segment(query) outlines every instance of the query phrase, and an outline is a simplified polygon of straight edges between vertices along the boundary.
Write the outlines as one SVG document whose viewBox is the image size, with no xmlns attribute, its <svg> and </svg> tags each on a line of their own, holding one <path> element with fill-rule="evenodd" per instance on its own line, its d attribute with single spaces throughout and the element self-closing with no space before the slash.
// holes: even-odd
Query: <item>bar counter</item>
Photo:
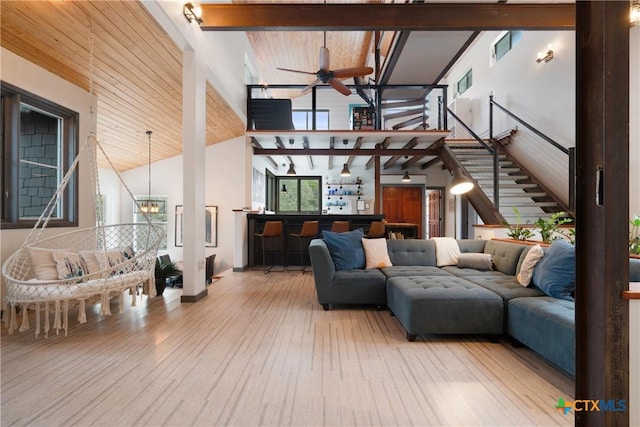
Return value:
<svg viewBox="0 0 640 427">
<path fill-rule="evenodd" d="M 283 225 L 282 237 L 274 240 L 273 250 L 283 250 L 285 265 L 290 266 L 302 266 L 298 250 L 298 238 L 290 238 L 290 233 L 299 233 L 304 221 L 319 221 L 319 238 L 324 230 L 331 230 L 333 221 L 349 221 L 351 230 L 362 228 L 366 235 L 372 221 L 380 221 L 384 219 L 384 215 L 363 215 L 299 214 L 260 214 L 248 213 L 247 217 L 248 231 L 247 236 L 248 242 L 248 266 L 262 265 L 262 251 L 259 239 L 253 234 L 262 232 L 265 221 L 282 221 Z M 267 264 L 271 264 L 270 257 L 277 266 L 281 264 L 280 255 L 267 257 Z M 309 264 L 308 253 L 305 249 L 305 265 Z"/>
</svg>

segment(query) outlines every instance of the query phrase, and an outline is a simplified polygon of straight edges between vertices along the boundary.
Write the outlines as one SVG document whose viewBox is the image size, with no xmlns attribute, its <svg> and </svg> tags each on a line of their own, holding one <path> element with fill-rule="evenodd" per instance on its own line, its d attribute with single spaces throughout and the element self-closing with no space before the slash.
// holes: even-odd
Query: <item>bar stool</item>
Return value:
<svg viewBox="0 0 640 427">
<path fill-rule="evenodd" d="M 319 221 L 304 221 L 300 233 L 290 233 L 290 236 L 298 239 L 298 249 L 300 257 L 302 268 L 301 270 L 304 275 L 306 268 L 304 261 L 304 251 L 307 247 L 311 239 L 315 238 L 317 236 L 319 229 Z M 305 243 L 303 247 L 303 242 Z"/>
<path fill-rule="evenodd" d="M 268 252 L 266 247 L 267 241 L 272 241 L 277 238 L 281 238 L 282 234 L 282 230 L 283 226 L 282 221 L 266 221 L 263 229 L 262 233 L 254 233 L 255 236 L 260 238 L 262 243 L 263 272 L 266 274 L 272 271 L 273 266 L 267 266 L 266 261 L 266 252 Z M 284 252 L 282 249 L 280 252 L 282 259 L 283 268 L 282 272 L 286 269 L 284 257 Z M 273 254 L 276 250 L 273 250 L 272 244 L 270 244 L 271 248 L 270 252 Z"/>
<path fill-rule="evenodd" d="M 368 233 L 364 236 L 367 238 L 381 238 L 385 237 L 386 233 L 386 221 L 373 221 L 370 225 Z"/>
<path fill-rule="evenodd" d="M 348 232 L 350 227 L 349 222 L 350 221 L 333 221 L 331 229 L 332 232 L 342 233 L 343 232 Z"/>
</svg>

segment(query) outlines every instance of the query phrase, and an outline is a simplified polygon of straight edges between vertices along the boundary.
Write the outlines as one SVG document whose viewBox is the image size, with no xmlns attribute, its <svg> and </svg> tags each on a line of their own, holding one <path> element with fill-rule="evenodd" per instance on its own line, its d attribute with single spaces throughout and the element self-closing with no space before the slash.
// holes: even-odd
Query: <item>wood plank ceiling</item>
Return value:
<svg viewBox="0 0 640 427">
<path fill-rule="evenodd" d="M 152 162 L 177 155 L 182 152 L 182 52 L 152 17 L 141 3 L 136 1 L 1 1 L 1 46 L 82 88 L 96 93 L 98 105 L 97 124 L 98 139 L 119 171 L 127 170 L 148 163 L 148 154 L 146 130 L 152 130 Z M 211 85 L 207 85 L 207 125 L 206 140 L 209 145 L 244 135 L 245 125 Z M 107 167 L 105 160 L 100 158 L 100 166 Z"/>
</svg>

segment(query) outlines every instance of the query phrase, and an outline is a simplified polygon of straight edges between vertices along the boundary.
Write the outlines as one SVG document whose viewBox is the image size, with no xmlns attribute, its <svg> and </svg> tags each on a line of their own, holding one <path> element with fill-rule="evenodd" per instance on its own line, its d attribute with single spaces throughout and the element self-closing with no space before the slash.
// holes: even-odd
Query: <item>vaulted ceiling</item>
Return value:
<svg viewBox="0 0 640 427">
<path fill-rule="evenodd" d="M 139 1 L 86 1 L 52 0 L 48 1 L 0 1 L 1 24 L 0 45 L 5 48 L 82 88 L 96 94 L 98 101 L 97 129 L 98 138 L 118 170 L 126 170 L 148 163 L 146 130 L 153 130 L 152 161 L 160 160 L 182 153 L 182 52 Z M 404 84 L 413 83 L 424 84 L 435 83 L 472 37 L 473 31 L 460 28 L 440 33 L 425 31 L 381 31 L 379 44 L 384 74 L 373 78 L 385 78 L 383 83 Z M 314 71 L 318 69 L 318 52 L 323 43 L 323 31 L 248 31 L 247 35 L 258 59 L 257 70 L 266 84 L 307 84 L 313 76 L 279 71 L 277 67 Z M 326 44 L 331 53 L 331 69 L 371 65 L 374 42 L 374 31 L 342 31 L 334 29 L 326 33 Z M 245 123 L 233 111 L 212 85 L 207 86 L 207 125 L 206 140 L 208 145 L 245 135 Z M 355 0 L 347 3 L 382 3 L 374 0 Z M 325 0 L 312 0 L 307 2 L 297 1 L 288 3 L 325 3 Z M 234 0 L 235 3 L 257 3 L 253 1 Z"/>
</svg>

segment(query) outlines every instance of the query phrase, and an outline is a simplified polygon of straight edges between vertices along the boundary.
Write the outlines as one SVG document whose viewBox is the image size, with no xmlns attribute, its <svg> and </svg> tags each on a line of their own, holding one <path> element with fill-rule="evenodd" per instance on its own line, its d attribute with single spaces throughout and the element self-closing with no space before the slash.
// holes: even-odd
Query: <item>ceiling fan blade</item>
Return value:
<svg viewBox="0 0 640 427">
<path fill-rule="evenodd" d="M 317 79 L 308 85 L 298 93 L 298 96 L 303 95 L 307 93 L 314 87 L 321 83 L 321 79 Z"/>
<path fill-rule="evenodd" d="M 335 78 L 331 78 L 327 83 L 339 92 L 346 96 L 352 95 L 351 94 L 351 90 L 346 86 L 339 80 Z"/>
<path fill-rule="evenodd" d="M 329 50 L 324 46 L 323 45 L 320 49 L 319 58 L 319 68 L 320 70 L 328 72 L 330 69 Z"/>
<path fill-rule="evenodd" d="M 373 73 L 373 68 L 369 67 L 355 67 L 353 68 L 348 68 L 333 70 L 333 77 L 339 79 L 345 79 L 360 76 L 364 76 Z"/>
<path fill-rule="evenodd" d="M 291 72 L 306 74 L 312 75 L 316 75 L 316 73 L 315 72 L 311 72 L 299 70 L 290 69 L 277 67 L 278 70 L 286 71 Z"/>
</svg>

